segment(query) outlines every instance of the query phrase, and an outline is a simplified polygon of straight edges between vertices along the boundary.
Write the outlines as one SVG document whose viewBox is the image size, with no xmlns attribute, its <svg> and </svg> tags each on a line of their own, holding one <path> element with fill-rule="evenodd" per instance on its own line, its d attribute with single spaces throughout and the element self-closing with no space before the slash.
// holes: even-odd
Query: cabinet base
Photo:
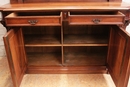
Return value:
<svg viewBox="0 0 130 87">
<path fill-rule="evenodd" d="M 74 67 L 70 66 L 72 67 L 66 67 L 62 66 L 64 67 L 28 67 L 26 73 L 29 74 L 80 74 L 93 73 L 97 73 L 95 74 L 100 73 L 107 73 L 108 72 L 106 66 L 91 66 L 81 67 L 83 66 L 79 67 L 73 66 Z"/>
</svg>

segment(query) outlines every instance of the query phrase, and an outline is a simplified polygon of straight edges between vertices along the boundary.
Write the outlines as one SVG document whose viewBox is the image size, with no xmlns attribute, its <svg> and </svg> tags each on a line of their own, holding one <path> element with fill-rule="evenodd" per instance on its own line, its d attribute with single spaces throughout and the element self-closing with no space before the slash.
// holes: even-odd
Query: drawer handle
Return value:
<svg viewBox="0 0 130 87">
<path fill-rule="evenodd" d="M 102 20 L 98 19 L 93 19 L 92 21 L 96 24 L 97 24 Z"/>
<path fill-rule="evenodd" d="M 28 23 L 32 24 L 30 25 L 34 25 L 39 21 L 35 20 L 29 20 Z"/>
</svg>

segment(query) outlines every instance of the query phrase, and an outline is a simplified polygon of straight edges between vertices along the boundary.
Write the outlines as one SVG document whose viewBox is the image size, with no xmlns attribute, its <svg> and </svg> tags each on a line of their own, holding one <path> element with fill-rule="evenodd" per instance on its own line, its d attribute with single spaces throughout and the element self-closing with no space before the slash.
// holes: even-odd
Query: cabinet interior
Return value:
<svg viewBox="0 0 130 87">
<path fill-rule="evenodd" d="M 62 57 L 61 56 L 61 47 L 26 47 L 27 56 L 28 62 L 28 66 L 53 66 L 51 65 L 56 66 L 60 66 L 61 64 Z"/>
<path fill-rule="evenodd" d="M 115 3 L 115 1 L 122 1 L 120 0 L 75 0 L 77 1 L 71 0 L 48 0 L 32 0 L 33 1 L 27 0 L 11 0 L 11 3 L 22 3 L 20 4 L 9 4 L 2 7 L 1 9 L 3 16 L 2 24 L 8 29 L 7 34 L 3 37 L 4 41 L 11 73 L 12 79 L 15 87 L 19 87 L 23 77 L 25 73 L 28 74 L 36 74 L 40 73 L 45 74 L 54 73 L 58 74 L 59 73 L 78 74 L 83 73 L 81 74 L 91 73 L 95 74 L 107 73 L 109 72 L 114 82 L 117 87 L 126 87 L 128 79 L 130 69 L 129 68 L 130 40 L 130 36 L 125 30 L 126 27 L 129 21 L 129 12 L 128 5 L 121 2 Z"/>
<path fill-rule="evenodd" d="M 61 12 L 59 11 L 50 11 L 52 12 L 47 11 L 41 12 L 42 11 L 38 12 L 16 12 L 11 15 L 20 16 L 24 16 L 22 17 L 27 16 L 59 16 Z"/>
<path fill-rule="evenodd" d="M 25 40 L 25 46 L 41 46 L 50 45 L 53 46 L 51 45 L 56 46 L 60 46 L 61 44 L 61 27 L 57 26 L 59 27 L 56 26 L 54 27 L 24 27 L 23 29 Z"/>
<path fill-rule="evenodd" d="M 70 25 L 64 24 L 66 25 L 62 28 L 61 26 L 39 26 L 21 27 L 23 28 L 24 40 L 25 48 L 27 56 L 28 66 L 96 66 L 94 65 L 104 66 L 106 65 L 107 55 L 109 39 L 109 30 L 110 32 L 109 26 L 105 25 Z"/>
<path fill-rule="evenodd" d="M 111 11 L 73 11 L 67 13 L 70 15 L 119 15 L 120 12 L 116 11 L 115 11 L 109 10 Z"/>
</svg>

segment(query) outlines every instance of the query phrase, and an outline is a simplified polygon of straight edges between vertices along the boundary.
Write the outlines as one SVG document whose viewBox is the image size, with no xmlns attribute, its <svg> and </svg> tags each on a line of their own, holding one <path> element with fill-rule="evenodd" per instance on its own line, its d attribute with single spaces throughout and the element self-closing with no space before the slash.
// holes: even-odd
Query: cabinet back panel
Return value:
<svg viewBox="0 0 130 87">
<path fill-rule="evenodd" d="M 83 65 L 105 65 L 106 63 L 107 51 L 107 47 L 64 47 L 64 62 L 66 66 L 70 66 Z"/>
<path fill-rule="evenodd" d="M 61 64 L 61 47 L 26 47 L 26 53 L 27 51 L 26 55 L 27 53 L 28 66 L 60 66 Z"/>
<path fill-rule="evenodd" d="M 25 48 L 27 53 L 53 53 L 54 52 L 61 53 L 61 47 L 27 47 Z"/>
<path fill-rule="evenodd" d="M 102 26 L 104 25 L 101 26 L 97 25 L 99 26 L 87 25 L 82 25 L 74 26 L 70 26 L 66 24 L 65 26 L 66 26 L 64 29 L 64 34 L 101 34 L 108 35 L 109 31 L 109 27 L 107 26 Z"/>
<path fill-rule="evenodd" d="M 79 52 L 92 53 L 105 53 L 106 55 L 107 51 L 107 47 L 83 47 L 85 46 L 82 47 L 78 46 L 80 47 L 76 46 L 78 47 L 70 46 L 72 47 L 68 46 L 70 47 L 64 47 L 64 51 L 65 53 L 68 52 L 66 53 L 72 52 L 79 53 Z"/>
<path fill-rule="evenodd" d="M 23 27 L 23 32 L 24 34 L 28 34 L 29 36 L 29 34 L 34 35 L 38 34 L 42 35 L 41 34 L 48 35 L 52 34 L 50 35 L 54 34 L 52 35 L 56 34 L 60 34 L 61 33 L 60 28 L 62 27 L 56 27 L 58 26 L 53 27 L 55 26 L 51 27 L 53 26 L 47 27 L 45 27 L 41 26 L 37 27 L 31 26 L 33 27 Z"/>
</svg>

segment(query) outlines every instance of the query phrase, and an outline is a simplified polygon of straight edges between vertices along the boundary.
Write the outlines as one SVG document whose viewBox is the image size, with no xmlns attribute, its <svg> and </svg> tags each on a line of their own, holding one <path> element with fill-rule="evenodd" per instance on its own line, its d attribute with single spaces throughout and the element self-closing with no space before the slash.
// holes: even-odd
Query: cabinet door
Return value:
<svg viewBox="0 0 130 87">
<path fill-rule="evenodd" d="M 22 29 L 11 29 L 3 38 L 4 40 L 6 51 L 9 64 L 10 69 L 13 82 L 14 86 L 15 87 L 19 87 L 20 84 L 23 76 L 25 72 L 26 68 L 26 60 L 25 55 L 24 44 L 23 40 Z"/>
<path fill-rule="evenodd" d="M 117 87 L 127 87 L 129 77 L 130 71 L 130 67 L 129 69 L 130 65 L 130 35 L 124 30 L 116 26 L 112 26 L 111 28 L 110 37 L 109 48 L 108 55 L 108 59 L 107 61 L 108 65 L 108 69 L 116 86 Z"/>
</svg>

